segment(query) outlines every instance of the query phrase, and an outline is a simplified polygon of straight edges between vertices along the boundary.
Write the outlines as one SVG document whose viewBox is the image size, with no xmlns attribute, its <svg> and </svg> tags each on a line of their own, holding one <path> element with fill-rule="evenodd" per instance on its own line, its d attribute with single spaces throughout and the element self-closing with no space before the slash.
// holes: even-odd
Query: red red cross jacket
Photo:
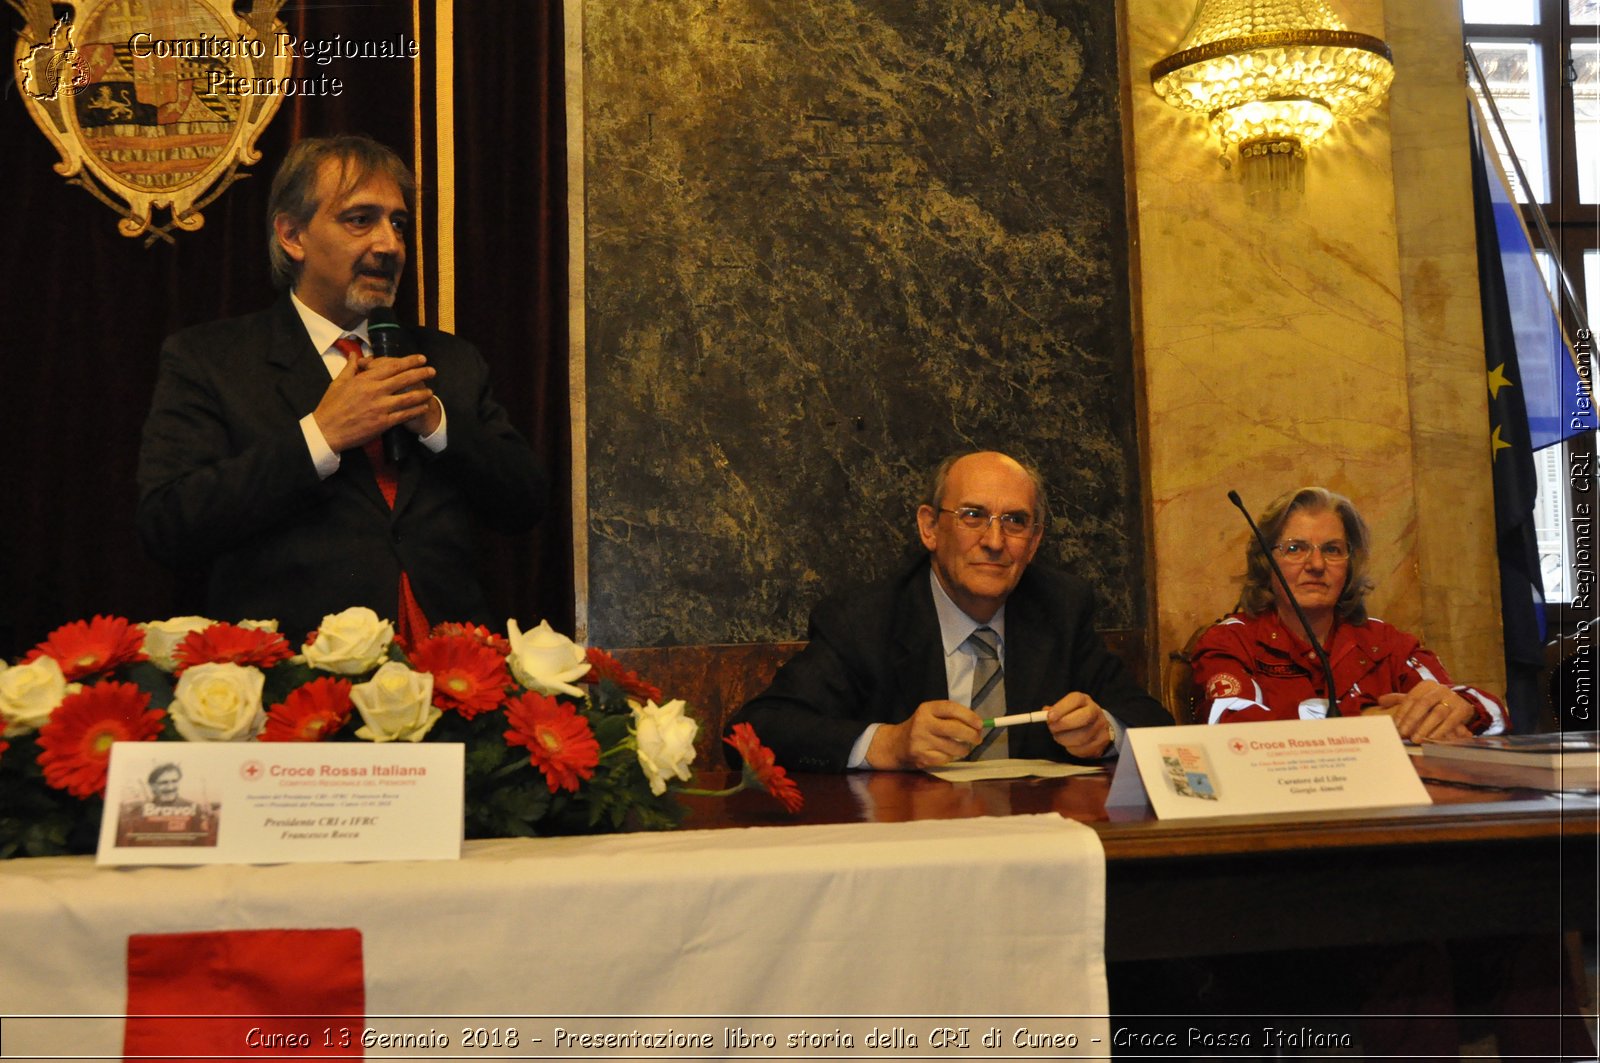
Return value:
<svg viewBox="0 0 1600 1063">
<path fill-rule="evenodd" d="M 1203 692 L 1196 720 L 1212 723 L 1321 718 L 1326 714 L 1323 673 L 1315 652 L 1301 634 L 1288 629 L 1273 611 L 1257 616 L 1231 614 L 1206 631 L 1196 645 L 1193 657 L 1194 679 Z M 1428 679 L 1452 688 L 1477 706 L 1477 716 L 1469 726 L 1474 733 L 1495 734 L 1507 729 L 1503 702 L 1489 692 L 1453 682 L 1436 656 L 1422 646 L 1416 637 L 1376 619 L 1358 624 L 1336 622 L 1327 648 L 1338 692 L 1338 714 L 1351 717 L 1376 704 L 1380 695 L 1405 692 Z"/>
</svg>

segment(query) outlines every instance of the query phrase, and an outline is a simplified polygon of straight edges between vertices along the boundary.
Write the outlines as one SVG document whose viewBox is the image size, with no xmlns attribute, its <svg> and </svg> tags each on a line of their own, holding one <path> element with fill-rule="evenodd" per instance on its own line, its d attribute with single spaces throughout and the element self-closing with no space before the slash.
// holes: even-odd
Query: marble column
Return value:
<svg viewBox="0 0 1600 1063">
<path fill-rule="evenodd" d="M 1229 609 L 1235 600 L 1248 530 L 1225 496 L 1236 488 L 1254 513 L 1283 491 L 1316 482 L 1353 498 L 1375 532 L 1373 614 L 1422 635 L 1460 675 L 1492 685 L 1502 679 L 1498 640 L 1483 385 L 1463 111 L 1449 65 L 1460 66 L 1460 21 L 1440 17 L 1451 0 L 1409 5 L 1378 0 L 1346 0 L 1336 6 L 1351 29 L 1392 38 L 1398 69 L 1393 102 L 1308 149 L 1303 192 L 1250 198 L 1235 154 L 1223 160 L 1204 122 L 1169 107 L 1150 90 L 1149 67 L 1177 47 L 1194 11 L 1194 0 L 1126 0 L 1128 121 L 1132 136 L 1143 375 L 1150 423 L 1148 473 L 1153 519 L 1159 648 L 1179 649 L 1197 627 Z"/>
</svg>

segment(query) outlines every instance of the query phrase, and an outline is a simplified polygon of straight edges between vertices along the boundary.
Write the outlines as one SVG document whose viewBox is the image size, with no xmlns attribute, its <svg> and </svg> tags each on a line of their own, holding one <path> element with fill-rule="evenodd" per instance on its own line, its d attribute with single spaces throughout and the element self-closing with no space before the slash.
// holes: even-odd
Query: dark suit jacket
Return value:
<svg viewBox="0 0 1600 1063">
<path fill-rule="evenodd" d="M 397 587 L 402 566 L 427 620 L 492 623 L 475 571 L 475 521 L 509 532 L 525 530 L 538 518 L 547 488 L 544 474 L 490 391 L 487 367 L 475 348 L 447 334 L 416 328 L 410 334 L 437 374 L 431 383 L 446 411 L 449 445 L 437 456 L 413 439 L 400 469 L 394 510 L 383 499 L 365 454 L 357 447 L 343 453 L 337 473 L 319 481 L 298 422 L 315 408 L 331 379 L 287 296 L 266 311 L 183 330 L 167 339 L 140 451 L 138 529 L 147 550 L 173 567 L 209 567 L 208 614 L 215 619 L 276 618 L 293 644 L 330 612 L 362 604 L 393 620 L 397 615 Z"/>
<path fill-rule="evenodd" d="M 795 770 L 838 771 L 845 769 L 850 749 L 867 724 L 904 722 L 924 701 L 948 698 L 941 636 L 929 580 L 929 559 L 924 557 L 892 579 L 822 602 L 811 614 L 807 647 L 780 670 L 769 688 L 738 711 L 729 723 L 749 722 L 782 765 Z M 1168 725 L 1173 721 L 1162 705 L 1134 683 L 1120 660 L 1108 652 L 1093 626 L 1093 591 L 1080 579 L 1035 564 L 1029 567 L 1006 603 L 1005 691 L 1008 713 L 1030 712 L 1046 707 L 1072 691 L 1083 691 L 1126 726 Z M 1013 728 L 1010 739 L 1013 757 L 1073 760 L 1040 723 Z"/>
</svg>

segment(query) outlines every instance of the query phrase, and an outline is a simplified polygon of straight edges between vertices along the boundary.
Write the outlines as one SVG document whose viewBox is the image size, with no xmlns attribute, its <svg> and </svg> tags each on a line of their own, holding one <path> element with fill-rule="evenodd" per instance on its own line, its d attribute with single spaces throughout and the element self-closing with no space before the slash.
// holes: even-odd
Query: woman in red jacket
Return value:
<svg viewBox="0 0 1600 1063">
<path fill-rule="evenodd" d="M 1351 501 L 1322 487 L 1305 487 L 1279 497 L 1257 521 L 1283 572 L 1281 583 L 1253 538 L 1247 548 L 1247 569 L 1238 610 L 1205 632 L 1193 651 L 1195 679 L 1204 692 L 1198 718 L 1211 723 L 1324 718 L 1330 705 L 1325 673 L 1287 596 L 1298 602 L 1331 663 L 1338 714 L 1388 713 L 1405 739 L 1461 737 L 1506 729 L 1503 702 L 1485 690 L 1454 683 L 1438 659 L 1414 637 L 1366 614 L 1370 533 Z M 1456 1059 L 1460 1035 L 1456 1015 L 1474 1013 L 1490 1017 L 1502 1057 L 1591 1058 L 1594 1047 L 1578 1009 L 1560 941 L 1535 935 L 1477 939 L 1460 948 L 1429 941 L 1215 960 L 1208 966 L 1213 1009 L 1291 1014 L 1310 1009 L 1302 984 L 1306 969 L 1319 973 L 1317 1006 L 1354 1015 L 1367 1058 Z"/>
<path fill-rule="evenodd" d="M 1388 713 L 1406 740 L 1500 733 L 1507 726 L 1504 705 L 1493 693 L 1453 682 L 1441 663 L 1417 638 L 1367 614 L 1365 599 L 1373 581 L 1366 575 L 1370 538 L 1366 524 L 1348 499 L 1320 487 L 1305 487 L 1275 499 L 1257 523 L 1276 556 L 1288 589 L 1280 583 L 1253 537 L 1246 551 L 1247 570 L 1238 610 L 1208 630 L 1197 643 L 1193 657 L 1196 683 L 1203 691 L 1199 719 L 1209 723 L 1322 718 L 1329 714 L 1327 684 L 1322 666 L 1287 596 L 1293 594 L 1332 664 L 1338 715 Z"/>
</svg>

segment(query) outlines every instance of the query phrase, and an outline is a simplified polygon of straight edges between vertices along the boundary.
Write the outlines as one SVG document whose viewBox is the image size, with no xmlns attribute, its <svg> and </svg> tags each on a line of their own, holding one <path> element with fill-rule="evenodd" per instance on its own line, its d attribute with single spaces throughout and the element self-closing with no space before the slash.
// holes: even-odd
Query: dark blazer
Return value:
<svg viewBox="0 0 1600 1063">
<path fill-rule="evenodd" d="M 137 525 L 142 542 L 155 557 L 173 566 L 209 568 L 207 612 L 213 619 L 276 618 L 293 644 L 330 612 L 361 604 L 395 620 L 399 574 L 403 566 L 427 620 L 492 623 L 476 574 L 475 523 L 514 533 L 532 526 L 542 508 L 547 486 L 544 472 L 491 393 L 486 364 L 473 346 L 436 330 L 413 329 L 410 334 L 437 374 L 430 383 L 446 409 L 448 446 L 437 455 L 413 440 L 400 466 L 394 510 L 385 502 L 362 449 L 344 451 L 336 474 L 319 481 L 298 422 L 315 408 L 331 377 L 287 296 L 266 311 L 183 330 L 167 339 L 139 455 Z"/>
<path fill-rule="evenodd" d="M 770 687 L 739 710 L 729 723 L 749 722 L 783 766 L 797 770 L 844 771 L 851 747 L 869 722 L 898 723 L 908 719 L 922 702 L 948 698 L 941 636 L 929 580 L 929 559 L 925 556 L 890 580 L 821 602 L 811 614 L 807 647 L 779 671 Z M 1135 684 L 1120 660 L 1108 652 L 1093 625 L 1094 596 L 1086 582 L 1034 563 L 1027 570 L 1006 603 L 1005 691 L 1008 713 L 1030 712 L 1048 706 L 1074 690 L 1085 692 L 1127 727 L 1170 724 L 1173 720 L 1160 703 Z M 1073 760 L 1052 738 L 1045 724 L 1031 724 L 1011 730 L 1012 756 Z"/>
</svg>

